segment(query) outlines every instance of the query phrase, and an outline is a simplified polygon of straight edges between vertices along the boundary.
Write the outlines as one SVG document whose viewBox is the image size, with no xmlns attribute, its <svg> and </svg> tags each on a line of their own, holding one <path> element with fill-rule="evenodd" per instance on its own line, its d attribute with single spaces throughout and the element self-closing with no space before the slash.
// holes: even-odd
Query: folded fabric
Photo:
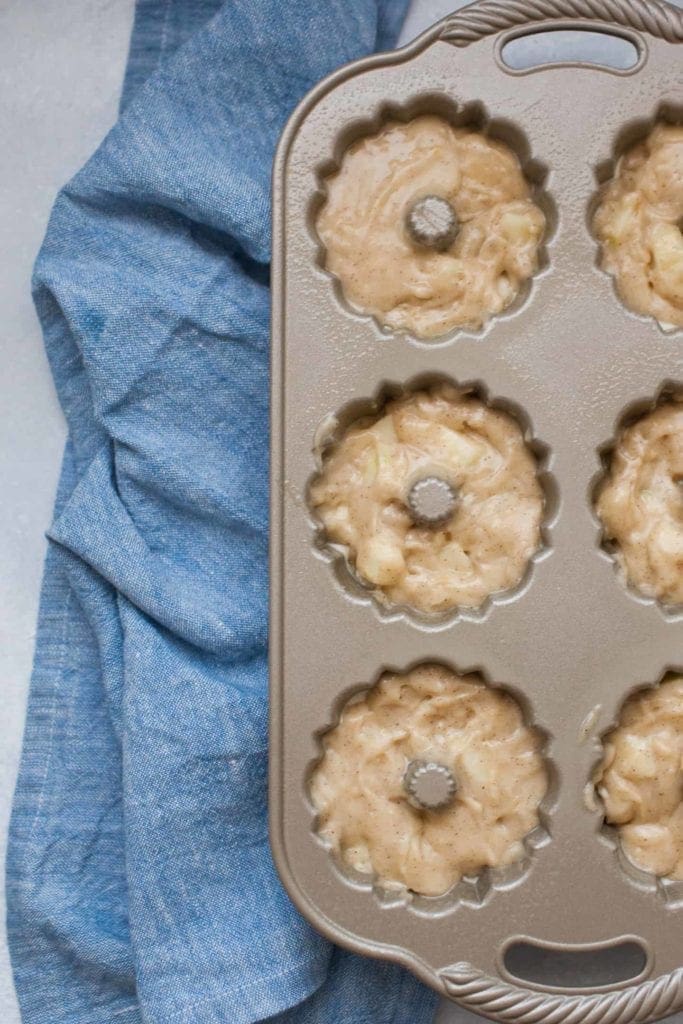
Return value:
<svg viewBox="0 0 683 1024">
<path fill-rule="evenodd" d="M 436 997 L 398 966 L 367 960 L 332 948 L 299 917 L 281 888 L 269 856 L 266 819 L 267 473 L 270 168 L 275 142 L 291 109 L 312 84 L 340 64 L 394 41 L 406 0 L 290 0 L 233 0 L 219 10 L 216 0 L 140 0 L 121 119 L 93 159 L 59 196 L 36 270 L 35 297 L 69 433 L 46 569 L 22 763 L 15 799 L 8 859 L 8 929 L 17 990 L 25 1024 L 238 1024 L 270 1018 L 290 1024 L 421 1024 L 432 1019 Z"/>
</svg>

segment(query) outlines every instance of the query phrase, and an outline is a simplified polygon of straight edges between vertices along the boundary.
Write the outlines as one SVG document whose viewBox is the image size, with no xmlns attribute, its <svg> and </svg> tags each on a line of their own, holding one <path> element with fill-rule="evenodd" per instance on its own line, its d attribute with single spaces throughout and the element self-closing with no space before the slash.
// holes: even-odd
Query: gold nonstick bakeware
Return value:
<svg viewBox="0 0 683 1024">
<path fill-rule="evenodd" d="M 272 340 L 271 642 L 271 841 L 280 876 L 299 910 L 328 938 L 360 953 L 402 962 L 438 992 L 499 1021 L 614 1024 L 659 1019 L 683 1007 L 683 887 L 639 872 L 621 854 L 617 834 L 605 827 L 600 806 L 587 803 L 584 792 L 602 752 L 601 737 L 613 726 L 628 695 L 683 665 L 683 613 L 643 598 L 622 583 L 594 512 L 594 491 L 620 427 L 683 379 L 683 335 L 627 311 L 600 265 L 590 222 L 598 191 L 625 150 L 647 135 L 658 120 L 683 122 L 682 13 L 655 0 L 482 0 L 445 19 L 404 49 L 360 60 L 330 75 L 303 100 L 284 132 L 275 160 Z M 542 829 L 527 842 L 525 860 L 508 872 L 487 872 L 436 901 L 383 891 L 366 876 L 353 877 L 336 862 L 317 836 L 307 781 L 321 753 L 321 735 L 336 722 L 344 702 L 388 671 L 403 672 L 423 662 L 439 662 L 458 672 L 479 670 L 488 682 L 508 688 L 544 736 L 553 780 L 542 810 Z M 306 499 L 325 438 L 405 388 L 440 379 L 472 386 L 491 403 L 515 412 L 542 463 L 546 502 L 544 545 L 520 586 L 476 611 L 429 619 L 379 605 L 326 542 Z M 347 305 L 338 283 L 327 273 L 315 223 L 328 177 L 352 141 L 378 130 L 384 122 L 430 112 L 501 138 L 516 151 L 549 221 L 540 270 L 512 307 L 477 333 L 460 329 L 434 342 L 388 331 Z M 563 953 L 596 951 L 628 942 L 643 950 L 641 973 L 597 988 L 562 989 L 516 977 L 508 951 L 521 941 Z M 636 65 L 625 71 L 576 62 L 513 71 L 503 60 L 504 45 L 522 34 L 578 28 L 623 37 L 636 47 Z"/>
</svg>

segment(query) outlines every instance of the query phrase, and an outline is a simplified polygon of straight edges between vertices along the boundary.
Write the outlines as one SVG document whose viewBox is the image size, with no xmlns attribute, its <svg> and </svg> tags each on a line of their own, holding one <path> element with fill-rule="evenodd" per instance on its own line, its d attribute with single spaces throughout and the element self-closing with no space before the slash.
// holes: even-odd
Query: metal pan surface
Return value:
<svg viewBox="0 0 683 1024">
<path fill-rule="evenodd" d="M 683 613 L 644 599 L 624 585 L 602 540 L 592 501 L 604 454 L 629 416 L 683 379 L 682 334 L 627 311 L 599 263 L 590 220 L 596 194 L 626 148 L 647 135 L 659 118 L 681 121 L 683 14 L 656 0 L 482 0 L 444 20 L 403 50 L 358 61 L 320 83 L 294 113 L 280 143 L 274 170 L 272 365 L 271 620 L 271 837 L 275 860 L 288 893 L 307 918 L 332 940 L 361 953 L 402 962 L 444 995 L 499 1021 L 647 1021 L 683 1009 L 683 893 L 629 866 L 598 808 L 587 807 L 584 792 L 601 752 L 601 737 L 615 724 L 626 697 L 683 665 Z M 403 671 L 422 662 L 440 662 L 460 672 L 478 669 L 488 681 L 510 687 L 531 723 L 544 731 L 554 781 L 542 809 L 545 833 L 517 871 L 487 874 L 473 888 L 431 905 L 428 901 L 386 897 L 369 882 L 347 876 L 317 839 L 307 785 L 323 731 L 333 725 L 345 700 L 388 670 Z M 351 575 L 338 553 L 325 546 L 306 499 L 322 434 L 359 411 L 371 411 L 382 396 L 417 382 L 443 379 L 475 387 L 488 401 L 514 411 L 542 455 L 548 482 L 544 545 L 518 589 L 486 604 L 481 611 L 430 620 L 381 605 Z M 441 113 L 459 125 L 473 123 L 512 146 L 535 183 L 550 224 L 541 268 L 520 300 L 478 332 L 457 331 L 430 343 L 387 330 L 350 308 L 324 266 L 314 224 L 323 182 L 350 143 L 396 117 L 406 120 L 423 112 Z M 567 991 L 518 979 L 506 965 L 506 949 L 521 939 L 555 950 L 594 950 L 632 939 L 645 951 L 642 973 L 610 986 Z M 630 40 L 638 60 L 627 72 L 574 62 L 515 72 L 501 58 L 505 43 L 522 34 L 568 28 L 607 32 Z"/>
</svg>

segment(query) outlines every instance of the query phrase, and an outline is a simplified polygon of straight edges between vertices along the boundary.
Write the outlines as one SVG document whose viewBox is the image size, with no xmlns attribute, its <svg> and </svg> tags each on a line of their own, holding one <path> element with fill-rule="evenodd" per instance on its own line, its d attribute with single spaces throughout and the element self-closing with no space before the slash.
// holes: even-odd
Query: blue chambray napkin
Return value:
<svg viewBox="0 0 683 1024">
<path fill-rule="evenodd" d="M 290 111 L 312 84 L 340 64 L 394 41 L 406 0 L 229 0 L 139 0 L 121 119 L 95 156 L 61 193 L 35 271 L 35 298 L 69 431 L 46 569 L 22 763 L 15 799 L 8 860 L 8 928 L 16 982 L 24 1024 L 237 1024 L 266 1019 L 296 1024 L 425 1024 L 433 1018 L 436 997 L 400 968 L 335 950 L 297 915 L 278 882 L 269 856 L 266 823 L 267 473 L 270 166 L 275 142 Z"/>
</svg>

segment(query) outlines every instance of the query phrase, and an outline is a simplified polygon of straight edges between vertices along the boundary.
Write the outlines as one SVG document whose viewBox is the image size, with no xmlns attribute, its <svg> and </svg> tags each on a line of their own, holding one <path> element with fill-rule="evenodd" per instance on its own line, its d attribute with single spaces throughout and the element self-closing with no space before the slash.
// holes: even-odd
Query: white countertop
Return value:
<svg viewBox="0 0 683 1024">
<path fill-rule="evenodd" d="M 0 281 L 0 346 L 5 371 L 0 377 L 2 432 L 0 439 L 0 566 L 0 649 L 2 660 L 2 696 L 0 704 L 0 864 L 4 864 L 6 834 L 21 743 L 26 697 L 33 653 L 39 592 L 46 543 L 43 535 L 49 524 L 66 430 L 43 349 L 42 337 L 30 295 L 30 275 L 56 193 L 89 157 L 115 119 L 133 16 L 133 0 L 0 0 L 0 173 L 0 250 L 4 254 Z M 19 1024 L 19 1015 L 12 983 L 4 931 L 4 870 L 0 875 L 0 1024 Z"/>
</svg>

